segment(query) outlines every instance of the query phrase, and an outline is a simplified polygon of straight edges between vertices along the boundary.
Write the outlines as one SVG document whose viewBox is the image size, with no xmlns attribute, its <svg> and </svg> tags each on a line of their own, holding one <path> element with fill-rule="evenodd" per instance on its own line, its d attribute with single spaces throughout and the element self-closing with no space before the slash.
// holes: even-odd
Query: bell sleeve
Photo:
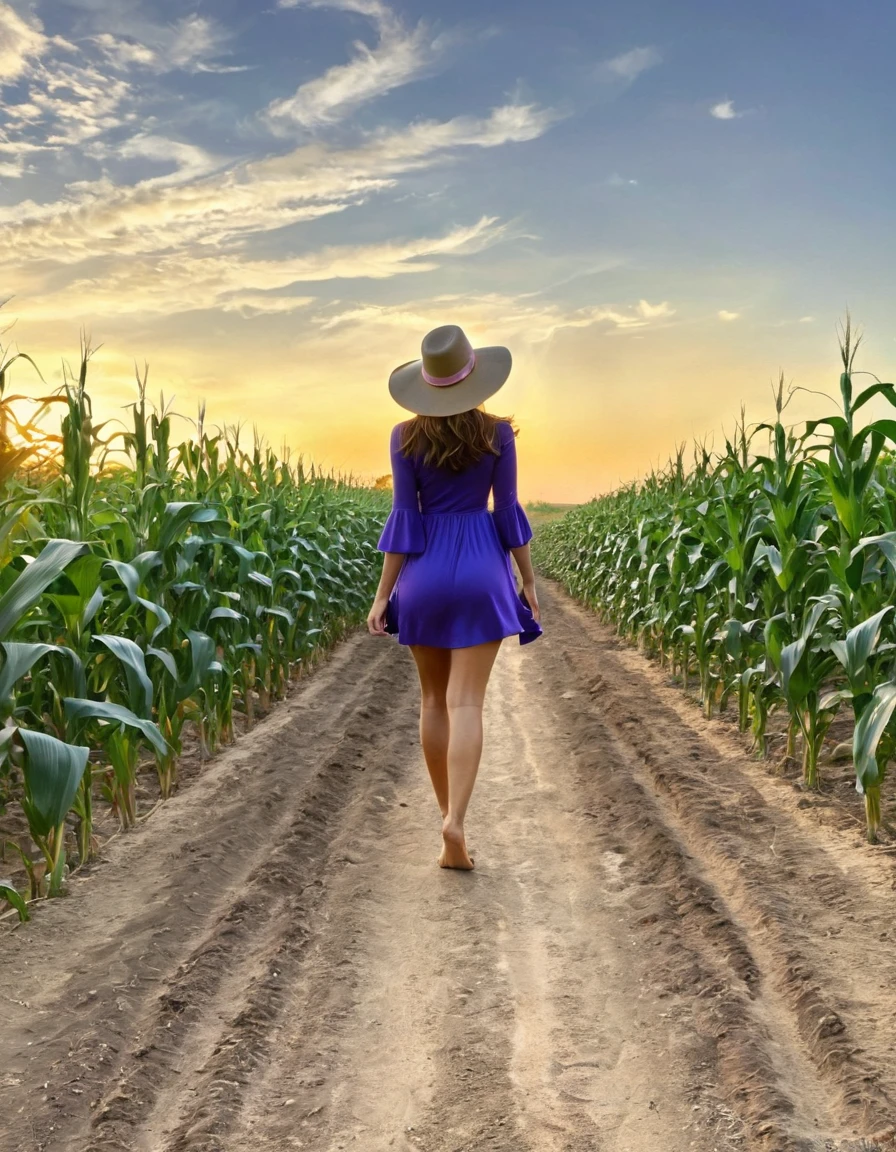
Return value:
<svg viewBox="0 0 896 1152">
<path fill-rule="evenodd" d="M 396 425 L 392 431 L 390 445 L 393 485 L 393 505 L 377 544 L 377 551 L 405 554 L 425 551 L 426 540 L 423 519 L 419 509 L 416 478 L 412 459 L 403 455 L 400 450 L 400 435 L 401 425 Z"/>
<path fill-rule="evenodd" d="M 499 425 L 501 432 L 501 454 L 494 465 L 493 486 L 494 508 L 492 515 L 501 542 L 507 550 L 526 544 L 533 537 L 533 532 L 523 508 L 517 498 L 517 464 L 514 433 L 510 425 L 503 422 Z"/>
</svg>

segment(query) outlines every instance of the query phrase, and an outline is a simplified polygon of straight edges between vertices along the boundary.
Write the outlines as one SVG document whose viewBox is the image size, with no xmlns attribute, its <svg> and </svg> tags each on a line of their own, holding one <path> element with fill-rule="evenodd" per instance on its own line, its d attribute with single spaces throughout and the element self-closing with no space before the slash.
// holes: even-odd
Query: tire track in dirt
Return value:
<svg viewBox="0 0 896 1152">
<path fill-rule="evenodd" d="M 231 1004 L 266 976 L 269 957 L 301 934 L 302 867 L 321 886 L 313 855 L 320 847 L 319 827 L 339 815 L 329 784 L 347 790 L 371 741 L 371 706 L 382 700 L 388 653 L 354 640 L 347 643 L 249 736 L 215 760 L 201 779 L 138 830 L 109 846 L 108 865 L 74 881 L 71 899 L 41 906 L 40 922 L 10 938 L 5 962 L 28 971 L 59 947 L 62 963 L 49 966 L 50 980 L 24 986 L 16 1012 L 4 1026 L 5 1084 L 15 1090 L 26 1084 L 47 1085 L 38 1119 L 20 1106 L 10 1108 L 0 1145 L 3 1149 L 144 1148 L 133 1136 L 156 1101 L 174 1083 L 187 1087 L 182 1070 L 215 1041 L 219 1025 L 210 1023 L 218 1003 Z M 392 677 L 397 702 L 410 685 L 407 677 Z M 313 882 L 304 898 L 316 897 Z M 354 692 L 344 691 L 350 675 Z"/>
<path fill-rule="evenodd" d="M 352 710 L 335 750 L 318 767 L 306 787 L 299 810 L 282 836 L 276 837 L 247 880 L 245 892 L 226 920 L 238 915 L 246 955 L 220 957 L 213 948 L 209 957 L 221 983 L 193 980 L 195 960 L 192 956 L 186 981 L 169 988 L 162 1000 L 163 1008 L 137 1055 L 142 1058 L 136 1077 L 142 1076 L 145 1054 L 171 1025 L 166 1009 L 173 1000 L 176 1012 L 187 1009 L 199 1025 L 196 1036 L 179 1050 L 179 1063 L 186 1071 L 164 1086 L 142 1126 L 145 1147 L 187 1152 L 219 1148 L 241 1106 L 242 1093 L 265 1056 L 289 992 L 313 935 L 313 912 L 324 897 L 332 870 L 340 863 L 332 839 L 354 787 L 353 774 L 370 769 L 390 747 L 389 732 L 373 723 L 382 693 L 381 677 L 368 677 L 354 686 Z M 391 679 L 391 701 L 396 704 L 412 685 L 408 676 Z M 127 1136 L 120 1143 L 110 1142 L 108 1150 L 133 1147 Z M 108 1109 L 102 1109 L 95 1128 L 108 1121 Z M 91 1147 L 104 1152 L 106 1145 L 96 1139 Z"/>
<path fill-rule="evenodd" d="M 571 602 L 549 581 L 550 595 L 563 597 L 564 661 L 575 679 L 593 673 L 588 701 L 568 705 L 573 716 L 589 716 L 591 748 L 602 749 L 593 764 L 601 772 L 609 757 L 639 795 L 637 809 L 655 808 L 649 822 L 655 830 L 664 829 L 683 855 L 675 877 L 700 876 L 719 927 L 739 935 L 760 977 L 739 1010 L 741 1036 L 732 1046 L 730 1027 L 720 1034 L 719 1061 L 733 1087 L 741 1079 L 741 1110 L 761 1147 L 812 1148 L 893 1146 L 895 1108 L 893 1099 L 896 1008 L 888 991 L 896 978 L 896 962 L 887 930 L 895 912 L 892 865 L 878 856 L 876 864 L 890 875 L 866 885 L 867 870 L 853 858 L 844 868 L 844 851 L 835 834 L 809 827 L 810 816 L 781 802 L 768 786 L 765 769 L 746 756 L 746 748 L 703 717 L 663 680 L 661 671 L 624 646 L 592 614 Z M 862 922 L 866 935 L 843 940 L 843 925 Z M 693 905 L 684 904 L 693 931 L 697 923 Z M 833 957 L 830 942 L 835 924 L 839 954 Z M 849 849 L 853 857 L 864 850 L 856 841 Z M 744 1042 L 747 1031 L 753 1035 L 753 1053 Z M 876 983 L 870 989 L 866 958 Z"/>
<path fill-rule="evenodd" d="M 35 924 L 1 939 L 7 1011 L 0 1027 L 0 1152 L 284 1152 L 349 1148 L 474 1152 L 856 1152 L 895 1147 L 885 1137 L 896 1058 L 891 1001 L 877 986 L 863 985 L 848 967 L 867 955 L 884 983 L 896 977 L 885 938 L 896 907 L 892 878 L 881 880 L 879 864 L 791 804 L 778 805 L 781 789 L 721 727 L 707 724 L 647 661 L 619 644 L 600 623 L 545 580 L 542 594 L 545 634 L 535 646 L 504 642 L 485 701 L 485 752 L 469 817 L 472 875 L 437 868 L 439 817 L 419 750 L 417 675 L 409 651 L 361 632 L 349 638 L 267 719 L 136 832 L 109 846 L 107 863 L 73 882 L 71 899 L 43 905 Z"/>
</svg>

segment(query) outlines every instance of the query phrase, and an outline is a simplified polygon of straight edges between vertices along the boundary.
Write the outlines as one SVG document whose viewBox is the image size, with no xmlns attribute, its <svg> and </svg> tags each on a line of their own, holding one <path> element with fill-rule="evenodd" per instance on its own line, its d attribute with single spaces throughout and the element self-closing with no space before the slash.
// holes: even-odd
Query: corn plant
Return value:
<svg viewBox="0 0 896 1152">
<path fill-rule="evenodd" d="M 736 698 L 740 730 L 751 730 L 759 753 L 770 752 L 770 715 L 785 716 L 784 754 L 793 757 L 801 744 L 804 786 L 820 788 L 819 762 L 825 737 L 841 705 L 853 710 L 856 787 L 865 796 L 867 836 L 874 841 L 881 823 L 880 796 L 896 731 L 896 618 L 891 610 L 896 593 L 896 421 L 886 416 L 861 422 L 871 402 L 896 408 L 896 386 L 875 379 L 864 388 L 857 387 L 856 354 L 859 343 L 848 317 L 841 334 L 840 411 L 790 428 L 783 421 L 790 396 L 781 377 L 775 390 L 775 420 L 749 429 L 742 415 L 735 435 L 717 455 L 697 444 L 690 469 L 680 446 L 662 471 L 591 502 L 538 529 L 532 548 L 535 561 L 628 638 L 653 654 L 688 688 L 694 675 L 706 715 Z"/>
<path fill-rule="evenodd" d="M 203 405 L 190 440 L 172 444 L 173 409 L 163 399 L 155 410 L 147 402 L 147 369 L 137 372 L 137 394 L 128 425 L 116 433 L 95 422 L 88 380 L 94 349 L 83 337 L 78 372 L 65 369 L 62 390 L 37 402 L 41 419 L 60 407 L 61 431 L 38 437 L 33 422 L 19 420 L 7 389 L 10 367 L 27 356 L 0 352 L 0 813 L 18 810 L 29 828 L 30 846 L 11 842 L 28 879 L 24 896 L 7 881 L 0 882 L 0 900 L 27 914 L 27 899 L 60 893 L 68 870 L 85 865 L 96 848 L 96 806 L 106 801 L 125 831 L 138 819 L 136 786 L 145 751 L 151 754 L 163 800 L 178 787 L 177 766 L 188 729 L 196 734 L 202 756 L 211 754 L 287 694 L 291 683 L 320 651 L 363 620 L 379 574 L 376 541 L 389 507 L 389 495 L 277 455 L 256 435 L 250 452 L 241 448 L 239 429 L 210 430 Z"/>
</svg>

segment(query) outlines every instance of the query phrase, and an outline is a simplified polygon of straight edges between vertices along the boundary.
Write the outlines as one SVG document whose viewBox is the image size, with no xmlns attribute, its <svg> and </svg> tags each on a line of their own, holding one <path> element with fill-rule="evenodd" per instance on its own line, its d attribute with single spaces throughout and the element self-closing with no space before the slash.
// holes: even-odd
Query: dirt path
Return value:
<svg viewBox="0 0 896 1152">
<path fill-rule="evenodd" d="M 470 816 L 471 875 L 437 869 L 439 819 L 417 743 L 417 677 L 408 651 L 360 633 L 348 640 L 269 718 L 136 832 L 109 845 L 104 865 L 72 883 L 72 898 L 42 906 L 34 925 L 0 936 L 0 1152 L 237 1152 L 347 1149 L 440 1152 L 698 1152 L 892 1149 L 896 1109 L 896 874 L 889 860 L 861 847 L 859 831 L 825 826 L 790 787 L 751 761 L 723 724 L 707 724 L 664 678 L 546 580 L 541 582 L 545 635 L 534 645 L 504 644 L 488 691 L 485 753 Z"/>
</svg>

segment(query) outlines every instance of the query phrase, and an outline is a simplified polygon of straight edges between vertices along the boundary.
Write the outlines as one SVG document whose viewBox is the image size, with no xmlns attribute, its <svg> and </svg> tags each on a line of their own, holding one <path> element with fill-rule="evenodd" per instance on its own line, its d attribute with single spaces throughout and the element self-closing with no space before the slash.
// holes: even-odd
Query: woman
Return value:
<svg viewBox="0 0 896 1152">
<path fill-rule="evenodd" d="M 425 759 L 443 820 L 440 866 L 470 870 L 474 863 L 465 846 L 464 821 L 482 751 L 482 711 L 488 679 L 502 639 L 518 633 L 521 645 L 543 634 L 528 544 L 533 532 L 516 494 L 515 432 L 510 421 L 486 413 L 482 403 L 502 386 L 511 371 L 511 355 L 505 347 L 491 347 L 474 350 L 460 327 L 449 325 L 432 330 L 422 341 L 422 358 L 396 368 L 388 383 L 395 402 L 416 415 L 392 429 L 393 506 L 377 545 L 385 553 L 381 578 L 367 622 L 372 635 L 397 634 L 398 642 L 409 646 L 418 670 L 421 687 L 420 735 Z M 512 551 L 522 577 L 523 595 L 519 596 L 509 558 Z M 490 489 L 494 494 L 494 512 L 487 508 Z"/>
</svg>

